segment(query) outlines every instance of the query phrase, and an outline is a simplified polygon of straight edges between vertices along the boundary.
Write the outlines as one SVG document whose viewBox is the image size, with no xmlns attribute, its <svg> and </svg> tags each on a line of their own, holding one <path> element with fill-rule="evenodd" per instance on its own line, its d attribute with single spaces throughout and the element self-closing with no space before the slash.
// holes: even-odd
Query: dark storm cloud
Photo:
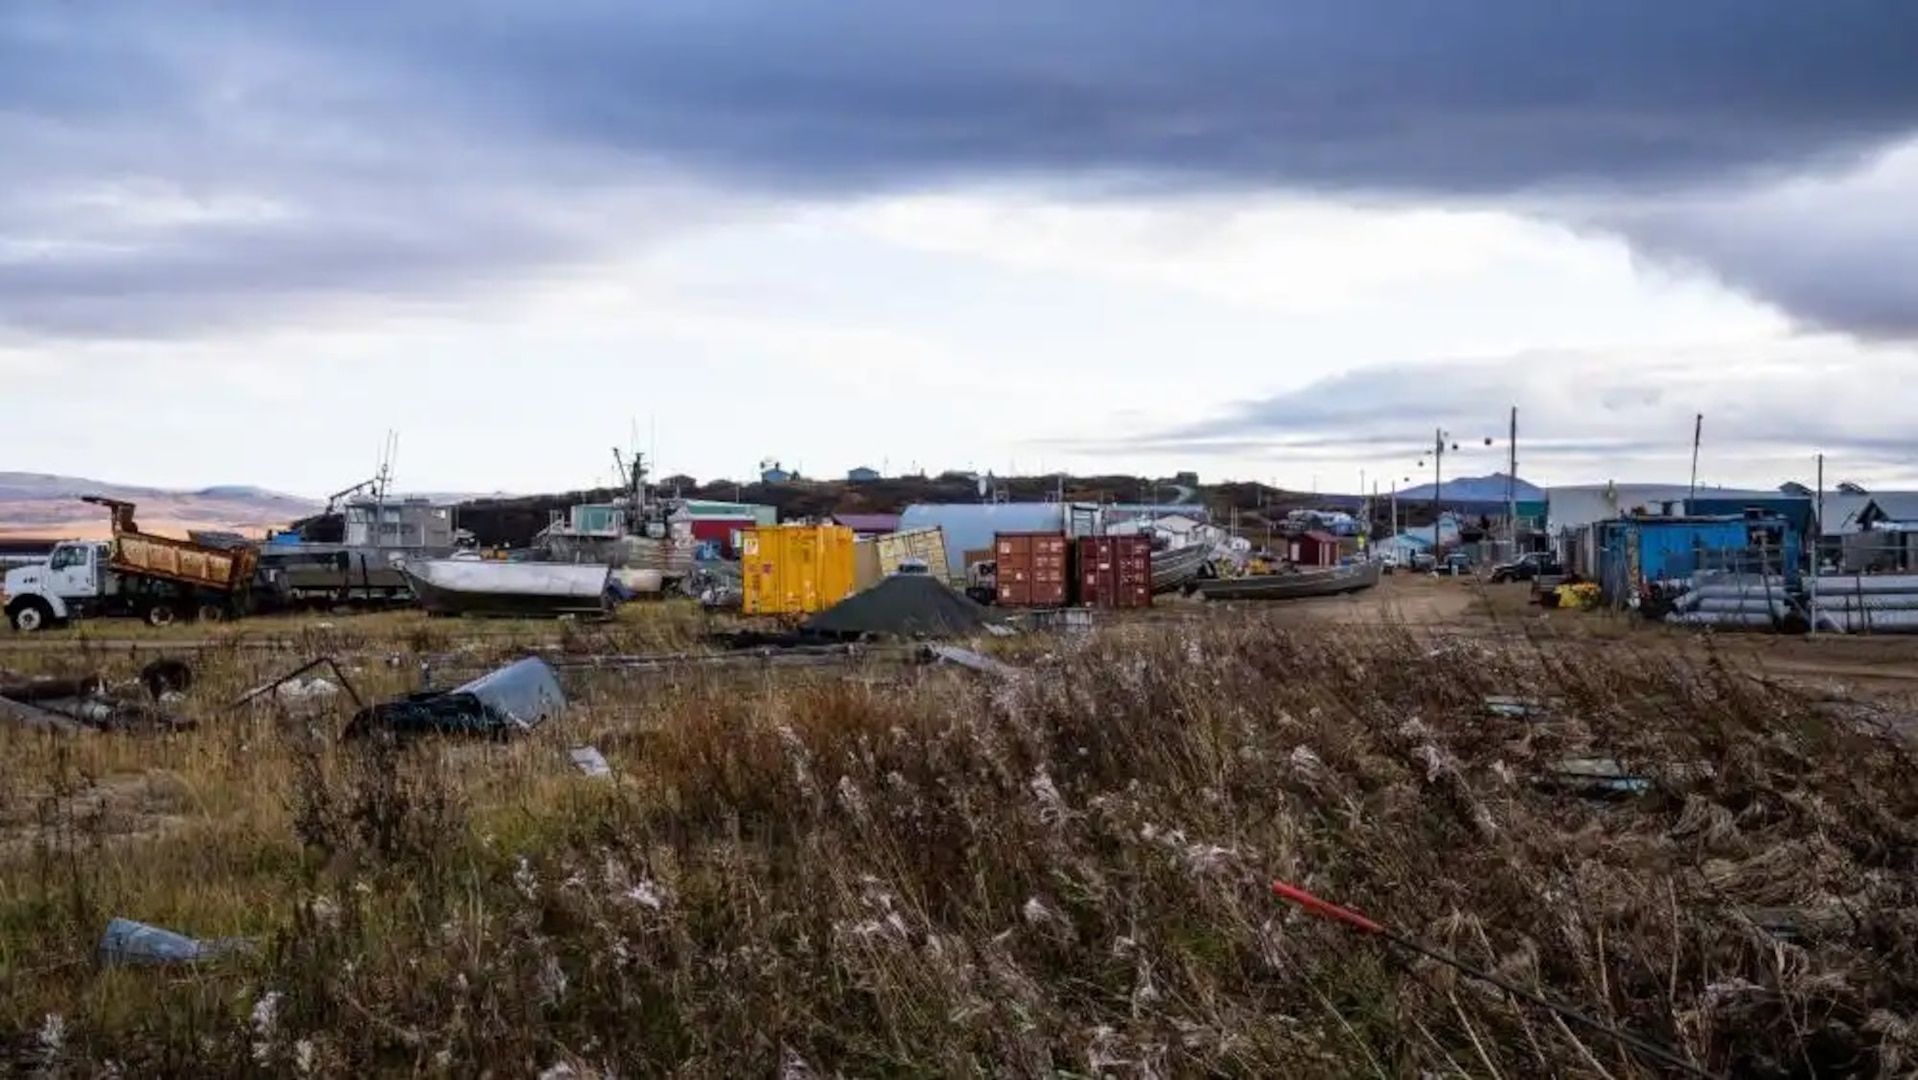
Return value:
<svg viewBox="0 0 1918 1080">
<path fill-rule="evenodd" d="M 663 170 L 765 197 L 827 197 L 1012 178 L 1083 184 L 1096 191 L 1311 190 L 1351 195 L 1530 201 L 1629 236 L 1656 257 L 1700 262 L 1733 284 L 1826 323 L 1886 334 L 1913 328 L 1895 316 L 1914 278 L 1864 275 L 1885 233 L 1850 238 L 1815 282 L 1790 265 L 1791 250 L 1735 243 L 1737 223 L 1659 215 L 1662 197 L 1747 188 L 1771 177 L 1838 168 L 1912 131 L 1918 119 L 1918 10 L 1902 0 L 1619 0 L 1570 6 L 1527 0 L 1217 0 L 1201 5 L 1158 0 L 996 0 L 940 5 L 880 2 L 493 0 L 189 7 L 81 0 L 67 5 L 9 5 L 0 24 L 0 321 L 67 333 L 145 325 L 170 305 L 145 302 L 157 289 L 192 309 L 221 306 L 238 280 L 236 306 L 342 288 L 380 294 L 592 256 L 620 230 L 552 219 L 551 208 Z M 116 231 L 107 212 L 68 203 L 77 186 L 132 183 L 174 186 L 188 198 L 248 196 L 279 205 L 280 216 Z"/>
</svg>

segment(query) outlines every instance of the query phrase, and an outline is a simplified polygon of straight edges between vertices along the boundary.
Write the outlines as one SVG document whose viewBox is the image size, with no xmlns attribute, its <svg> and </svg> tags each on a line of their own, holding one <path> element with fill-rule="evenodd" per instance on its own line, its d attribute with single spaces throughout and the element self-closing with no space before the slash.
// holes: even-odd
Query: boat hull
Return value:
<svg viewBox="0 0 1918 1080">
<path fill-rule="evenodd" d="M 1151 559 L 1151 588 L 1155 595 L 1175 591 L 1198 579 L 1211 552 L 1210 545 L 1195 543 L 1164 551 L 1153 551 Z"/>
<path fill-rule="evenodd" d="M 1208 600 L 1291 600 L 1340 595 L 1372 588 L 1379 583 L 1380 569 L 1376 561 L 1353 565 L 1291 573 L 1200 580 L 1196 585 L 1198 594 Z"/>
<path fill-rule="evenodd" d="M 401 566 L 419 606 L 431 614 L 534 618 L 603 614 L 608 608 L 608 587 L 612 572 L 609 567 L 579 564 L 438 559 L 408 561 Z"/>
</svg>

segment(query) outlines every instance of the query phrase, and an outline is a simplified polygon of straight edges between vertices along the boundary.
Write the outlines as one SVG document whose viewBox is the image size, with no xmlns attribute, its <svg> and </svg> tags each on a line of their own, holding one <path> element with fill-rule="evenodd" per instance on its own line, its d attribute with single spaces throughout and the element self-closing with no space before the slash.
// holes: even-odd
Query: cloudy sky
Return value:
<svg viewBox="0 0 1918 1080">
<path fill-rule="evenodd" d="M 1536 483 L 1683 478 L 1695 413 L 1706 414 L 1702 479 L 1736 485 L 1808 479 L 1821 449 L 1834 479 L 1918 484 L 1918 7 L 1905 0 L 1472 0 L 1099 0 L 979 0 L 946 6 L 860 0 L 460 0 L 214 5 L 175 0 L 71 0 L 0 8 L 0 467 L 169 486 L 240 482 L 321 494 L 369 474 L 385 430 L 399 430 L 401 486 L 437 490 L 532 490 L 605 479 L 613 444 L 652 444 L 663 470 L 738 476 L 770 457 L 823 477 L 851 467 L 1202 472 L 1332 490 L 1411 476 L 1438 426 L 1462 443 L 1447 471 L 1480 474 L 1502 466 L 1507 409 L 1520 408 L 1520 473 Z"/>
</svg>

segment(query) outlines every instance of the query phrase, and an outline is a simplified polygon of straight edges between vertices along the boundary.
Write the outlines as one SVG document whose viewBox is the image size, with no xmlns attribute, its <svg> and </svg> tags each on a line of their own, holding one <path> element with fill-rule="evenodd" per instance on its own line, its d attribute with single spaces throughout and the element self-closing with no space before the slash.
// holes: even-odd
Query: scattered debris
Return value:
<svg viewBox="0 0 1918 1080">
<path fill-rule="evenodd" d="M 610 766 L 597 748 L 587 746 L 571 748 L 569 755 L 572 762 L 581 772 L 590 777 L 604 777 L 612 775 Z"/>
<path fill-rule="evenodd" d="M 199 940 L 173 931 L 117 916 L 109 922 L 98 948 L 98 960 L 104 966 L 140 966 L 196 963 L 250 950 L 254 943 L 249 939 L 238 938 Z"/>
<path fill-rule="evenodd" d="M 894 574 L 806 620 L 802 629 L 814 634 L 842 636 L 868 635 L 898 637 L 959 637 L 978 633 L 991 617 L 987 609 L 928 575 Z"/>
<path fill-rule="evenodd" d="M 1530 717 L 1541 717 L 1562 706 L 1564 702 L 1558 698 L 1542 700 L 1507 695 L 1487 695 L 1484 699 L 1484 703 L 1489 713 L 1495 716 L 1519 718 Z"/>
<path fill-rule="evenodd" d="M 82 730 L 81 725 L 66 717 L 29 704 L 0 696 L 0 719 L 14 721 L 36 730 L 69 734 L 77 733 Z"/>
<path fill-rule="evenodd" d="M 99 676 L 64 677 L 44 676 L 26 677 L 0 672 L 0 716 L 40 730 L 71 733 L 86 729 L 102 731 L 188 731 L 197 725 L 160 708 L 114 696 Z"/>
<path fill-rule="evenodd" d="M 1023 673 L 1019 669 L 977 652 L 949 645 L 936 644 L 927 647 L 929 655 L 939 660 L 956 664 L 981 673 L 1012 679 Z"/>
<path fill-rule="evenodd" d="M 194 679 L 194 672 L 191 666 L 179 658 L 163 657 L 151 661 L 142 668 L 140 678 L 154 700 L 159 701 L 171 694 L 183 694 L 190 690 Z"/>
<path fill-rule="evenodd" d="M 322 656 L 313 659 L 267 683 L 244 693 L 232 703 L 232 707 L 239 707 L 269 693 L 275 693 L 278 698 L 297 700 L 319 696 L 329 696 L 343 687 L 357 707 L 364 708 L 364 702 L 337 661 L 332 656 Z M 302 676 L 323 666 L 329 668 L 338 682 L 333 691 L 315 691 L 310 684 L 318 683 L 334 686 L 323 679 L 302 680 Z M 279 693 L 284 686 L 298 685 L 306 688 L 292 693 Z"/>
<path fill-rule="evenodd" d="M 1569 758 L 1559 762 L 1557 767 L 1539 778 L 1541 786 L 1568 791 L 1590 797 L 1605 797 L 1641 794 L 1651 789 L 1652 781 L 1650 777 L 1628 771 L 1616 760 L 1608 758 Z"/>
<path fill-rule="evenodd" d="M 533 728 L 563 711 L 566 701 L 554 670 L 543 658 L 525 657 L 449 691 L 421 691 L 360 710 L 349 722 L 343 736 L 351 740 L 382 731 L 401 736 L 428 734 L 457 734 L 504 738 Z"/>
</svg>

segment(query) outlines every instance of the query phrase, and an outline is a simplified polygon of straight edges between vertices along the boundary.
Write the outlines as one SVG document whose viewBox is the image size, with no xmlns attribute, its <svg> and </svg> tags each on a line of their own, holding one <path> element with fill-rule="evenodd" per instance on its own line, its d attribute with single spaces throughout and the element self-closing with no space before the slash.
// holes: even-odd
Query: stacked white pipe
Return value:
<svg viewBox="0 0 1918 1080">
<path fill-rule="evenodd" d="M 1809 581 L 1813 609 L 1816 613 L 1816 628 L 1821 631 L 1840 633 L 1918 633 L 1918 575 L 1821 575 Z"/>
<path fill-rule="evenodd" d="M 1695 575 L 1691 580 L 1691 588 L 1674 602 L 1674 609 L 1666 618 L 1667 622 L 1694 625 L 1737 627 L 1772 626 L 1792 609 L 1785 579 L 1778 575 L 1739 575 L 1715 573 Z"/>
</svg>

